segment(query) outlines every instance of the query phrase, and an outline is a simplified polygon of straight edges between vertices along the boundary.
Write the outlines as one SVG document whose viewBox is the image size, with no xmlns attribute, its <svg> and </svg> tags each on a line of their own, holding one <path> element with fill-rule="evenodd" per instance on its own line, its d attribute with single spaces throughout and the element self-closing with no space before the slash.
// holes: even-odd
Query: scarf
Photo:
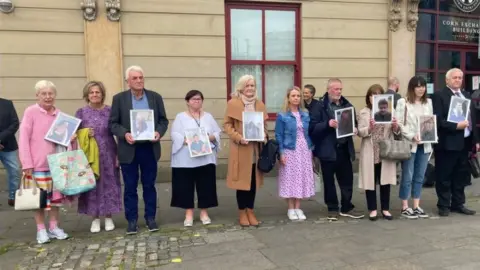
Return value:
<svg viewBox="0 0 480 270">
<path fill-rule="evenodd" d="M 241 99 L 245 106 L 245 111 L 254 112 L 255 110 L 255 105 L 256 97 L 255 95 L 249 98 L 242 94 L 240 94 Z"/>
</svg>

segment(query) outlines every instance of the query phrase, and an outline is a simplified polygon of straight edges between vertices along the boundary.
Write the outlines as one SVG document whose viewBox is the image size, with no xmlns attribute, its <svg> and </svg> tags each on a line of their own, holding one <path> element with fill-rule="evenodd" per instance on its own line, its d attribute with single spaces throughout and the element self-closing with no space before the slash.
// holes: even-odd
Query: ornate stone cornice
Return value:
<svg viewBox="0 0 480 270">
<path fill-rule="evenodd" d="M 96 19 L 97 13 L 96 0 L 83 0 L 81 3 L 81 8 L 83 11 L 83 15 L 84 19 L 88 21 L 92 21 Z"/>
<path fill-rule="evenodd" d="M 418 8 L 419 2 L 422 0 L 408 0 L 407 5 L 407 29 L 410 31 L 416 31 L 417 23 L 419 19 L 418 12 Z"/>
<path fill-rule="evenodd" d="M 389 24 L 389 29 L 394 32 L 398 30 L 401 22 L 402 22 L 402 13 L 401 8 L 403 1 L 404 0 L 392 0 L 390 4 L 389 19 L 388 18 Z"/>
<path fill-rule="evenodd" d="M 106 12 L 107 18 L 111 21 L 118 21 L 120 20 L 121 12 L 120 14 L 121 10 L 120 0 L 105 0 Z"/>
</svg>

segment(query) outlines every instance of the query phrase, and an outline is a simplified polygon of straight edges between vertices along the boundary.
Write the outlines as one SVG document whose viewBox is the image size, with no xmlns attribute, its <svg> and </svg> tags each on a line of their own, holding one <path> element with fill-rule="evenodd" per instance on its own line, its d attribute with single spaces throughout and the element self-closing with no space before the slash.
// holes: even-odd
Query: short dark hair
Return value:
<svg viewBox="0 0 480 270">
<path fill-rule="evenodd" d="M 187 101 L 188 101 L 195 96 L 199 95 L 201 98 L 203 102 L 204 98 L 204 97 L 201 91 L 197 90 L 191 90 L 186 94 L 185 99 Z"/>
<path fill-rule="evenodd" d="M 378 102 L 378 106 L 383 105 L 387 105 L 388 107 L 388 101 L 386 99 L 382 99 Z"/>
<path fill-rule="evenodd" d="M 366 101 L 366 106 L 370 109 L 372 109 L 372 105 L 370 101 L 370 96 L 377 94 L 384 94 L 385 91 L 384 90 L 382 86 L 378 84 L 373 84 L 375 85 L 370 86 L 368 90 L 367 91 L 365 99 Z"/>
<path fill-rule="evenodd" d="M 409 103 L 415 103 L 415 96 L 416 98 L 415 89 L 417 87 L 426 87 L 426 80 L 421 76 L 415 76 L 410 79 L 410 80 L 408 84 L 407 92 L 406 96 Z M 427 104 L 427 91 L 425 91 L 424 95 L 420 98 L 421 102 L 425 104 L 426 102 Z"/>
<path fill-rule="evenodd" d="M 315 96 L 316 91 L 315 87 L 311 84 L 308 84 L 304 85 L 304 89 L 305 88 L 309 89 L 310 93 L 311 91 L 312 97 Z"/>
</svg>

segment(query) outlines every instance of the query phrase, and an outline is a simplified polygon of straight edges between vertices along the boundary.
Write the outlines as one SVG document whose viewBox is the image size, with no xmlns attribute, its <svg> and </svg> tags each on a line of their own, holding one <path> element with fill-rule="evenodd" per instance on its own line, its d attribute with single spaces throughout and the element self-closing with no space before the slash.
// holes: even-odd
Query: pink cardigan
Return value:
<svg viewBox="0 0 480 270">
<path fill-rule="evenodd" d="M 57 115 L 60 111 L 56 108 L 53 114 L 48 114 L 47 111 L 42 108 L 37 104 L 28 107 L 25 111 L 19 129 L 19 156 L 22 167 L 22 169 L 32 169 L 35 171 L 49 171 L 49 168 L 47 160 L 48 155 L 56 153 L 55 144 L 44 139 L 44 138 Z"/>
</svg>

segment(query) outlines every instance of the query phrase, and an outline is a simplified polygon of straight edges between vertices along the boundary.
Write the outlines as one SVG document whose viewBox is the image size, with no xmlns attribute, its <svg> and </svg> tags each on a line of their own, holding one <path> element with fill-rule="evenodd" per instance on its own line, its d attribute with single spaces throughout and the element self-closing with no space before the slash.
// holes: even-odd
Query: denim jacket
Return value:
<svg viewBox="0 0 480 270">
<path fill-rule="evenodd" d="M 275 130 L 275 138 L 279 145 L 279 151 L 282 155 L 285 149 L 294 150 L 296 146 L 297 132 L 297 124 L 295 116 L 289 111 L 287 112 L 278 113 L 276 121 Z M 313 149 L 313 145 L 310 139 L 308 134 L 310 118 L 308 112 L 300 111 L 301 120 L 303 126 L 304 136 L 307 142 L 309 149 Z"/>
</svg>

